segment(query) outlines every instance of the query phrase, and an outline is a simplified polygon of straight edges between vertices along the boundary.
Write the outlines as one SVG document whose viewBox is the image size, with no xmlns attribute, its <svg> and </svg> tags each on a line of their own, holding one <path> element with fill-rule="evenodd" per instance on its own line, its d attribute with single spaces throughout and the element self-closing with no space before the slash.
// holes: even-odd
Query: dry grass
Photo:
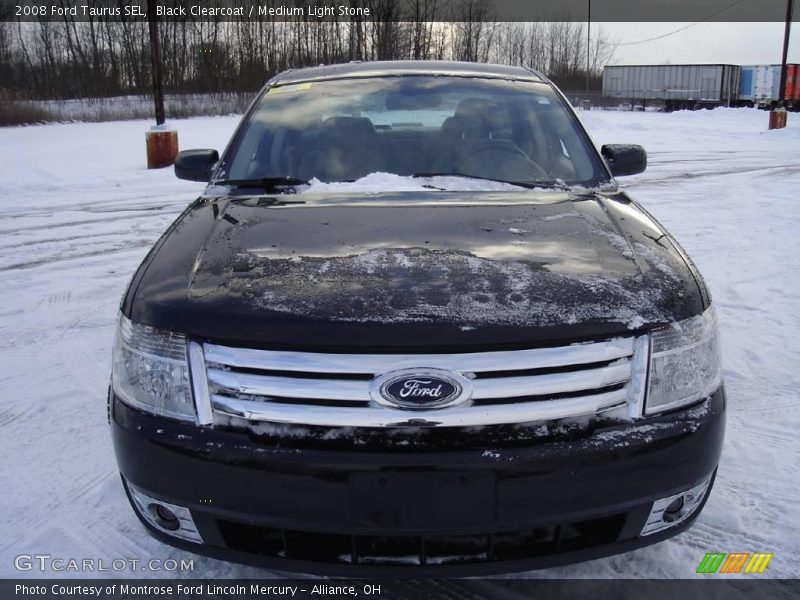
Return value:
<svg viewBox="0 0 800 600">
<path fill-rule="evenodd" d="M 17 126 L 47 122 L 50 116 L 48 111 L 38 107 L 30 105 L 24 102 L 4 101 L 0 103 L 0 126 Z"/>
<path fill-rule="evenodd" d="M 53 122 L 103 122 L 121 120 L 151 119 L 155 116 L 152 99 L 140 96 L 41 101 L 0 100 L 0 126 L 14 126 Z M 206 95 L 169 95 L 165 101 L 165 111 L 168 119 L 221 115 L 240 114 L 246 109 L 254 94 L 249 92 Z"/>
</svg>

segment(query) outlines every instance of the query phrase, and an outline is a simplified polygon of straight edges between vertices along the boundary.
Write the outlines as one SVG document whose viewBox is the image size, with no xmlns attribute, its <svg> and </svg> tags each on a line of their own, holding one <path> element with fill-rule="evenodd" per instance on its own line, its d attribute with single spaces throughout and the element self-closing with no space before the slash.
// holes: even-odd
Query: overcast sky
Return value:
<svg viewBox="0 0 800 600">
<path fill-rule="evenodd" d="M 781 59 L 784 29 L 784 23 L 702 23 L 659 40 L 624 45 L 628 42 L 636 42 L 670 33 L 692 23 L 596 23 L 593 27 L 600 26 L 620 43 L 614 57 L 613 64 L 719 63 L 742 64 L 770 64 L 779 63 Z M 800 24 L 794 22 L 790 39 L 789 62 L 800 63 Z"/>
</svg>

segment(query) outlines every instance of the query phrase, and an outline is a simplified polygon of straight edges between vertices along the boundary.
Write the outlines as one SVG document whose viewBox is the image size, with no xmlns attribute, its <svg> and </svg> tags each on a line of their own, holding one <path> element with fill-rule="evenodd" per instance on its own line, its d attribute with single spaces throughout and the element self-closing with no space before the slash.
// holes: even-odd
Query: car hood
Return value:
<svg viewBox="0 0 800 600">
<path fill-rule="evenodd" d="M 409 193 L 358 195 L 298 195 L 203 199 L 194 204 L 164 237 L 137 283 L 129 307 L 133 320 L 223 343 L 264 347 L 410 349 L 522 346 L 580 340 L 629 332 L 685 317 L 703 310 L 697 283 L 682 256 L 660 227 L 625 196 L 527 191 L 523 193 Z"/>
</svg>

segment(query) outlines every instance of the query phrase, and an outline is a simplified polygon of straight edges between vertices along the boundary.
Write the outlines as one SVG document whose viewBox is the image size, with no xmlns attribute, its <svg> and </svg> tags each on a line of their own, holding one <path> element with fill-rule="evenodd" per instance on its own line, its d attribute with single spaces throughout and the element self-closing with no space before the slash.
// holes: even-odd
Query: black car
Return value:
<svg viewBox="0 0 800 600">
<path fill-rule="evenodd" d="M 714 310 L 702 278 L 678 244 L 645 210 L 618 188 L 613 177 L 644 171 L 647 155 L 639 146 L 607 145 L 598 153 L 564 97 L 547 78 L 527 68 L 443 62 L 376 62 L 292 70 L 270 80 L 251 105 L 222 157 L 210 149 L 181 152 L 174 167 L 179 177 L 211 182 L 159 240 L 135 274 L 121 304 L 108 406 L 118 464 L 131 505 L 152 536 L 199 554 L 287 570 L 342 575 L 472 575 L 543 567 L 623 552 L 666 539 L 686 529 L 698 515 L 710 492 L 720 456 L 725 410 Z"/>
</svg>

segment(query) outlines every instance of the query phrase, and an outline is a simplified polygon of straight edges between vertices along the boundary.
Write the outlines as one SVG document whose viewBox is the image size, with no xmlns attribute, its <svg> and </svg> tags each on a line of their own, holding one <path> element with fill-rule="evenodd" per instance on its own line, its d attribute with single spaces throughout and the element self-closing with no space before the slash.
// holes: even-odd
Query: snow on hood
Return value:
<svg viewBox="0 0 800 600">
<path fill-rule="evenodd" d="M 518 185 L 507 182 L 461 176 L 437 176 L 423 177 L 405 176 L 383 172 L 374 172 L 354 181 L 324 182 L 314 177 L 307 183 L 292 187 L 299 194 L 351 193 L 356 194 L 367 194 L 443 191 L 454 192 L 519 192 L 525 190 L 531 190 L 537 192 L 554 192 L 558 190 L 550 186 L 533 187 Z M 612 192 L 618 189 L 615 182 L 605 182 L 594 188 L 588 188 L 581 185 L 568 185 L 561 180 L 556 180 L 564 188 L 578 194 L 590 193 L 595 191 Z M 223 183 L 212 183 L 204 191 L 205 197 L 223 197 L 231 195 L 234 188 Z"/>
<path fill-rule="evenodd" d="M 382 172 L 374 172 L 352 182 L 337 182 L 325 183 L 315 178 L 311 180 L 308 186 L 304 186 L 300 193 L 371 193 L 429 191 L 434 188 L 449 191 L 519 191 L 524 188 L 509 183 L 455 176 L 415 177 Z"/>
<path fill-rule="evenodd" d="M 386 202 L 368 211 L 355 207 L 309 203 L 267 209 L 248 202 L 227 204 L 195 265 L 188 298 L 208 303 L 241 303 L 241 311 L 256 315 L 277 314 L 329 323 L 441 323 L 469 331 L 486 326 L 542 328 L 613 322 L 633 331 L 645 325 L 675 321 L 675 310 L 688 300 L 679 257 L 665 248 L 636 248 L 618 231 L 597 200 L 572 201 L 558 191 L 553 202 L 486 205 L 443 206 L 433 202 L 408 207 Z M 429 196 L 438 196 L 438 192 L 424 191 Z"/>
<path fill-rule="evenodd" d="M 345 321 L 405 322 L 439 320 L 460 323 L 466 328 L 479 324 L 535 325 L 539 326 L 595 320 L 623 322 L 630 329 L 637 329 L 647 322 L 669 321 L 669 312 L 664 309 L 665 301 L 674 294 L 675 280 L 663 271 L 646 286 L 640 276 L 616 278 L 594 273 L 569 275 L 552 271 L 548 266 L 528 261 L 505 261 L 489 260 L 464 251 L 417 248 L 388 248 L 337 258 L 297 257 L 289 259 L 267 259 L 250 253 L 237 255 L 236 264 L 247 264 L 248 279 L 234 278 L 229 284 L 245 295 L 255 294 L 254 300 L 259 307 L 285 313 L 324 314 L 328 319 Z M 270 282 L 268 286 L 253 286 L 254 273 L 258 280 Z"/>
</svg>

